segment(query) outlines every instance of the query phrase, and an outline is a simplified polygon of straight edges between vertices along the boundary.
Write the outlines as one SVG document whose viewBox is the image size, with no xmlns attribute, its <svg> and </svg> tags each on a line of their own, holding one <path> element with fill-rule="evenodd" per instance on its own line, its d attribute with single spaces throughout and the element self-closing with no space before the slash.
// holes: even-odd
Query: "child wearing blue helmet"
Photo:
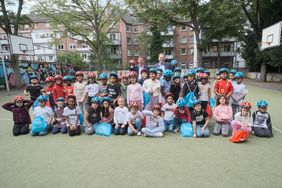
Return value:
<svg viewBox="0 0 282 188">
<path fill-rule="evenodd" d="M 258 110 L 253 113 L 252 116 L 253 124 L 252 129 L 252 133 L 257 136 L 260 137 L 266 137 L 268 138 L 273 136 L 272 131 L 272 125 L 270 115 L 267 111 L 268 104 L 267 101 L 263 100 L 259 100 L 257 103 Z"/>
<path fill-rule="evenodd" d="M 176 103 L 177 106 L 174 112 L 174 132 L 178 131 L 180 126 L 182 125 L 180 124 L 187 123 L 191 123 L 191 115 L 189 110 L 185 104 L 185 100 L 183 99 L 178 99 Z"/>
</svg>

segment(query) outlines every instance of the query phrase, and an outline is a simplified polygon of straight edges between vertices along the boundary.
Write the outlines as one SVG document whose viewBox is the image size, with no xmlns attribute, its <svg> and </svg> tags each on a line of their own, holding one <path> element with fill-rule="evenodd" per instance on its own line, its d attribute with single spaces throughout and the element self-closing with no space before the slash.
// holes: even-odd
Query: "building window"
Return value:
<svg viewBox="0 0 282 188">
<path fill-rule="evenodd" d="M 194 49 L 192 48 L 189 49 L 189 54 L 192 55 L 194 54 Z"/>
<path fill-rule="evenodd" d="M 131 44 L 131 37 L 127 37 L 127 44 Z"/>
<path fill-rule="evenodd" d="M 187 27 L 185 26 L 181 26 L 181 31 L 187 31 Z"/>
<path fill-rule="evenodd" d="M 138 33 L 138 27 L 134 27 L 133 30 L 134 33 Z"/>
<path fill-rule="evenodd" d="M 228 45 L 224 45 L 224 52 L 230 52 L 231 50 L 231 45 L 229 43 Z"/>
<path fill-rule="evenodd" d="M 111 35 L 110 33 L 110 39 L 112 40 L 116 40 L 116 35 L 112 33 Z"/>
<path fill-rule="evenodd" d="M 181 41 L 182 44 L 186 44 L 187 43 L 187 39 L 186 36 L 182 36 Z"/>
<path fill-rule="evenodd" d="M 181 55 L 186 55 L 186 49 L 185 48 L 181 48 Z"/>
<path fill-rule="evenodd" d="M 74 44 L 70 44 L 69 47 L 69 49 L 76 49 L 76 45 Z"/>
<path fill-rule="evenodd" d="M 127 54 L 128 56 L 132 56 L 131 50 L 127 50 Z"/>
<path fill-rule="evenodd" d="M 172 50 L 170 49 L 165 49 L 165 55 L 172 55 Z"/>
<path fill-rule="evenodd" d="M 49 28 L 51 26 L 49 25 L 51 24 L 47 23 L 45 24 L 46 28 Z"/>
<path fill-rule="evenodd" d="M 138 57 L 140 54 L 140 53 L 137 49 L 134 54 L 134 56 Z"/>
<path fill-rule="evenodd" d="M 194 43 L 194 36 L 190 36 L 189 39 L 189 43 Z"/>
<path fill-rule="evenodd" d="M 82 44 L 82 48 L 87 48 L 87 44 Z"/>
<path fill-rule="evenodd" d="M 60 50 L 64 49 L 64 45 L 63 44 L 59 44 L 61 45 L 58 45 L 58 49 Z"/>
<path fill-rule="evenodd" d="M 131 32 L 131 27 L 127 25 L 126 27 L 126 31 L 129 32 Z"/>
<path fill-rule="evenodd" d="M 49 60 L 52 61 L 53 61 L 53 56 L 49 56 Z"/>
<path fill-rule="evenodd" d="M 134 38 L 134 44 L 138 44 L 139 42 L 139 38 Z"/>
<path fill-rule="evenodd" d="M 117 50 L 114 46 L 114 48 L 111 48 L 111 54 L 117 54 Z"/>
</svg>

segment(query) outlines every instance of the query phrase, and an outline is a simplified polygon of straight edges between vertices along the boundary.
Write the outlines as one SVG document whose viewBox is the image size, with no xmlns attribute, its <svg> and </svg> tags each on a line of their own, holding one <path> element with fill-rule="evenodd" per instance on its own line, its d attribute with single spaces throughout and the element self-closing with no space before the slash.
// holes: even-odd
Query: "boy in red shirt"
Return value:
<svg viewBox="0 0 282 188">
<path fill-rule="evenodd" d="M 226 68 L 221 68 L 219 71 L 220 76 L 220 80 L 218 80 L 215 84 L 214 88 L 214 92 L 215 92 L 217 98 L 220 95 L 224 95 L 228 98 L 230 97 L 234 90 L 232 85 L 231 81 L 227 80 L 228 73 L 228 69 Z"/>
<path fill-rule="evenodd" d="M 175 117 L 174 118 L 174 132 L 180 131 L 179 130 L 179 126 L 180 128 L 181 124 L 186 123 L 191 123 L 191 115 L 189 110 L 187 106 L 185 106 L 185 100 L 183 99 L 178 99 L 176 103 L 177 107 L 174 112 Z"/>
<path fill-rule="evenodd" d="M 65 98 L 65 95 L 63 81 L 63 77 L 60 75 L 56 75 L 55 78 L 55 85 L 53 89 L 53 98 L 55 102 L 56 102 L 59 97 Z"/>
<path fill-rule="evenodd" d="M 65 77 L 64 75 L 63 80 L 65 84 L 64 86 L 65 94 L 65 101 L 66 101 L 69 95 L 74 95 L 74 88 L 72 84 L 73 77 L 69 75 L 66 76 Z"/>
<path fill-rule="evenodd" d="M 46 85 L 45 89 L 49 97 L 49 101 L 52 108 L 53 110 L 55 106 L 55 103 L 53 99 L 53 94 L 54 84 L 55 80 L 54 77 L 50 76 L 48 76 L 45 81 L 45 82 L 47 86 Z"/>
</svg>

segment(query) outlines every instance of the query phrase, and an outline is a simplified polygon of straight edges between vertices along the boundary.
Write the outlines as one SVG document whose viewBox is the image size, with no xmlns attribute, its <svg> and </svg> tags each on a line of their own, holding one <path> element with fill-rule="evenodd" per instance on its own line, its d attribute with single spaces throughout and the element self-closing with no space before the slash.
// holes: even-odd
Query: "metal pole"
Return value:
<svg viewBox="0 0 282 188">
<path fill-rule="evenodd" d="M 2 50 L 2 43 L 0 43 L 1 53 L 2 63 L 4 76 L 6 85 L 6 88 L 9 96 L 9 94 L 10 90 L 8 82 L 7 74 L 5 65 L 4 56 Z"/>
</svg>

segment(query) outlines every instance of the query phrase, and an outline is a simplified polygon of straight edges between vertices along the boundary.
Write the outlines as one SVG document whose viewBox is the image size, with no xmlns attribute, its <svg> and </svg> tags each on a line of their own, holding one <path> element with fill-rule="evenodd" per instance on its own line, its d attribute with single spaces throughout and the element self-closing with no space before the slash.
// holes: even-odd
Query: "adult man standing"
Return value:
<svg viewBox="0 0 282 188">
<path fill-rule="evenodd" d="M 162 69 L 164 72 L 165 69 L 169 69 L 169 63 L 165 62 L 165 55 L 162 53 L 160 53 L 159 56 L 158 60 L 160 61 L 154 65 L 154 68 L 158 69 Z"/>
<path fill-rule="evenodd" d="M 138 64 L 133 67 L 132 71 L 135 71 L 136 72 L 138 77 L 136 78 L 141 79 L 141 73 L 142 69 L 147 69 L 148 71 L 148 68 L 145 64 L 145 60 L 144 56 L 139 56 L 138 59 Z"/>
</svg>

